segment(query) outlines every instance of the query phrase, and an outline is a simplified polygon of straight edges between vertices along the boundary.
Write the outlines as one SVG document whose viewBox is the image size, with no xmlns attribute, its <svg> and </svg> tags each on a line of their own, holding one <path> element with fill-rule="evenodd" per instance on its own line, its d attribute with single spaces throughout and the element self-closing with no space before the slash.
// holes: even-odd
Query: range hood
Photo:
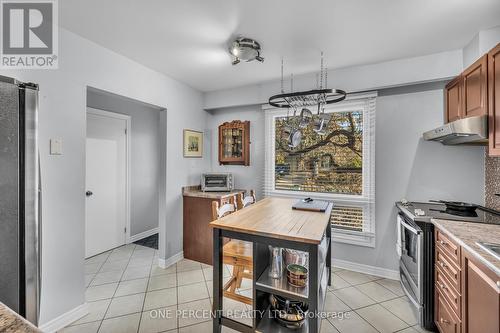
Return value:
<svg viewBox="0 0 500 333">
<path fill-rule="evenodd" d="M 446 124 L 442 126 L 424 133 L 423 136 L 424 140 L 431 141 L 438 141 L 445 145 L 461 145 L 459 144 L 468 145 L 484 145 L 488 143 L 488 131 L 487 118 L 486 114 L 481 116 L 476 116 L 460 119 Z"/>
</svg>

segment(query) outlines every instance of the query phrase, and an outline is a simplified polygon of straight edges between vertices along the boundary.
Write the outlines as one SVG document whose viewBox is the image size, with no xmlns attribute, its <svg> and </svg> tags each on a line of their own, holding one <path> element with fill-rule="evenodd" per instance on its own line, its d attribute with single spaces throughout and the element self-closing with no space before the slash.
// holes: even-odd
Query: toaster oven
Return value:
<svg viewBox="0 0 500 333">
<path fill-rule="evenodd" d="M 233 191 L 233 177 L 231 173 L 204 173 L 201 177 L 201 190 L 206 192 L 211 191 L 220 192 L 229 191 Z"/>
</svg>

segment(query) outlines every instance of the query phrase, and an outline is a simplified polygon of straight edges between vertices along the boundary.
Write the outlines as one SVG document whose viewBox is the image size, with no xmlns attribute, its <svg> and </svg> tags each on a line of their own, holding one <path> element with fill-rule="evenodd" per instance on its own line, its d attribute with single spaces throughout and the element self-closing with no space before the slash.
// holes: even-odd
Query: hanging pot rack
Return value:
<svg viewBox="0 0 500 333">
<path fill-rule="evenodd" d="M 286 93 L 284 90 L 284 85 L 283 58 L 281 62 L 281 90 L 280 94 L 271 96 L 268 101 L 269 105 L 278 108 L 283 108 L 287 109 L 286 123 L 282 135 L 287 135 L 288 146 L 293 149 L 298 147 L 302 140 L 302 130 L 308 127 L 312 127 L 312 130 L 318 135 L 323 135 L 327 134 L 327 129 L 330 119 L 330 115 L 324 112 L 325 105 L 336 103 L 345 99 L 347 94 L 344 90 L 327 88 L 328 78 L 328 72 L 324 65 L 323 52 L 321 52 L 321 64 L 319 76 L 317 75 L 316 89 L 294 92 L 293 85 L 293 74 L 291 75 L 290 84 L 290 92 Z M 294 117 L 300 109 L 299 121 L 291 120 L 290 109 Z M 317 107 L 317 114 L 313 115 L 310 108 Z"/>
<path fill-rule="evenodd" d="M 279 108 L 292 108 L 296 109 L 304 107 L 309 107 L 330 104 L 339 102 L 345 99 L 347 94 L 344 90 L 336 89 L 312 89 L 314 90 L 296 92 L 284 93 L 278 94 L 270 97 L 268 102 L 271 106 Z"/>
</svg>

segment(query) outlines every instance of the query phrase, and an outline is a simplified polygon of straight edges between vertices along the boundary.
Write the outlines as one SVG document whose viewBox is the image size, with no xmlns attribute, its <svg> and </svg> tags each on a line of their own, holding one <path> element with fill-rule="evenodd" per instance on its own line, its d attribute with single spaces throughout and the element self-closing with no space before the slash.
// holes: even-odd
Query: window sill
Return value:
<svg viewBox="0 0 500 333">
<path fill-rule="evenodd" d="M 375 246 L 375 236 L 373 233 L 353 232 L 347 232 L 340 229 L 332 228 L 332 241 L 337 243 L 341 243 L 360 246 L 374 248 Z"/>
</svg>

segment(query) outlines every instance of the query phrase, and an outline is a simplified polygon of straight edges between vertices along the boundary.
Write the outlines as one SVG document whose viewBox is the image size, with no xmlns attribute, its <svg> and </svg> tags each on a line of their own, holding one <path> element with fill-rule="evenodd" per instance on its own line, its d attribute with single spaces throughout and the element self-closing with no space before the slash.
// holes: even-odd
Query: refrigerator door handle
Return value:
<svg viewBox="0 0 500 333">
<path fill-rule="evenodd" d="M 37 322 L 39 323 L 40 316 L 41 302 L 41 297 L 42 275 L 42 216 L 42 183 L 41 172 L 40 155 L 38 151 L 38 286 L 37 291 L 38 289 L 37 296 Z"/>
</svg>

